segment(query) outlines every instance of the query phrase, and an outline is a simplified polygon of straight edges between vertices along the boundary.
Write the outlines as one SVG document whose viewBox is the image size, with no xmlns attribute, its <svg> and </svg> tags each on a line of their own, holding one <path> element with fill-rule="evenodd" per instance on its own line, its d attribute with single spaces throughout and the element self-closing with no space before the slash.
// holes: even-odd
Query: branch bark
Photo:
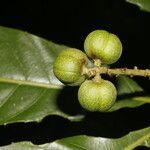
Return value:
<svg viewBox="0 0 150 150">
<path fill-rule="evenodd" d="M 121 68 L 115 68 L 111 69 L 113 68 L 101 67 L 96 67 L 92 68 L 86 68 L 83 72 L 83 74 L 87 74 L 89 77 L 93 77 L 94 76 L 98 73 L 101 74 L 107 74 L 111 76 L 116 75 L 114 76 L 123 75 L 127 75 L 133 77 L 133 76 L 137 76 L 150 77 L 150 69 L 144 69 L 146 70 L 139 69 L 136 67 L 133 68 L 135 69 Z"/>
</svg>

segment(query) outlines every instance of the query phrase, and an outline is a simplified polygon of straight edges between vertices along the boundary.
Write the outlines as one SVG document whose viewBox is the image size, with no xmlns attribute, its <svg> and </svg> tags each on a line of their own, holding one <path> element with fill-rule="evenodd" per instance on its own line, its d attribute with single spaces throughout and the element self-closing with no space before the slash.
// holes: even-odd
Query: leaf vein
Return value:
<svg viewBox="0 0 150 150">
<path fill-rule="evenodd" d="M 13 96 L 13 95 L 19 87 L 21 85 L 18 85 L 11 91 L 10 92 L 7 96 L 5 100 L 4 98 L 4 102 L 0 105 L 0 109 L 2 107 L 7 103 L 11 96 Z"/>
<path fill-rule="evenodd" d="M 128 146 L 124 149 L 126 150 L 131 150 L 138 146 L 140 146 L 145 140 L 150 139 L 150 133 L 149 133 L 144 136 L 140 138 L 133 143 L 132 143 Z"/>
<path fill-rule="evenodd" d="M 27 79 L 28 77 L 25 71 L 24 66 L 25 66 L 21 60 L 20 60 L 19 56 L 13 53 L 14 56 L 18 62 L 19 66 L 19 67 L 22 71 L 24 78 Z M 13 51 L 14 51 L 14 50 L 13 49 Z M 16 64 L 16 66 L 17 66 L 17 65 Z"/>
<path fill-rule="evenodd" d="M 84 150 L 89 150 L 87 149 L 82 146 L 78 145 L 74 143 L 69 143 L 69 144 L 74 146 L 78 148 L 80 148 Z"/>
<path fill-rule="evenodd" d="M 37 103 L 37 102 L 43 95 L 47 90 L 48 89 L 45 89 L 38 95 L 37 96 L 33 101 L 33 102 L 28 105 L 28 106 L 21 110 L 16 113 L 10 117 L 9 117 L 7 121 L 8 121 L 16 117 L 22 113 L 23 113 L 29 109 L 35 104 Z"/>
<path fill-rule="evenodd" d="M 45 76 L 46 75 L 49 82 L 50 83 L 51 83 L 48 71 L 46 69 L 47 67 L 45 62 L 44 57 L 41 57 L 43 56 L 39 54 L 38 56 L 40 59 L 39 60 L 39 64 L 44 72 L 45 72 Z M 40 48 L 42 47 L 40 46 L 36 43 L 40 43 L 40 42 L 39 38 L 37 38 L 33 36 L 32 35 L 31 39 L 34 43 L 38 50 L 42 50 L 42 53 L 44 49 Z M 36 54 L 36 53 L 34 50 L 33 52 Z M 28 35 L 27 34 L 27 36 L 28 36 Z M 41 45 L 42 45 L 42 44 L 41 43 Z M 44 66 L 44 67 L 43 68 L 43 66 Z"/>
</svg>

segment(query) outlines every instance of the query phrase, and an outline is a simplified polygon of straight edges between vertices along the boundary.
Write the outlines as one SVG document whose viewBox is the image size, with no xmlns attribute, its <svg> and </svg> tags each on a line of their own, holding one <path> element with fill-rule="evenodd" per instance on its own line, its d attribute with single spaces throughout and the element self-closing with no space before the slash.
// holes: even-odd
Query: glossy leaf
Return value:
<svg viewBox="0 0 150 150">
<path fill-rule="evenodd" d="M 0 27 L 0 124 L 6 124 L 15 122 L 19 122 L 40 121 L 46 116 L 51 115 L 57 115 L 68 119 L 74 121 L 80 120 L 83 116 L 71 116 L 62 112 L 58 106 L 57 101 L 58 96 L 62 89 L 62 85 L 56 78 L 53 73 L 53 62 L 60 51 L 67 47 L 65 46 L 56 44 L 28 33 L 13 29 L 6 28 L 4 27 Z"/>
<path fill-rule="evenodd" d="M 126 76 L 121 76 L 117 78 L 118 84 L 117 83 L 118 91 L 118 97 L 117 101 L 114 105 L 108 112 L 110 112 L 118 110 L 122 108 L 134 108 L 142 105 L 148 103 L 150 103 L 150 96 L 136 96 L 136 93 L 143 92 L 143 90 L 135 81 L 130 78 Z"/>
<path fill-rule="evenodd" d="M 35 145 L 29 142 L 26 142 L 14 143 L 10 145 L 2 147 L 0 147 L 0 150 L 43 150 L 123 150 L 131 150 L 139 146 L 143 146 L 150 147 L 150 127 L 148 128 L 147 128 L 132 132 L 120 138 L 114 139 L 99 137 L 92 137 L 83 135 L 66 138 L 42 145 Z"/>
<path fill-rule="evenodd" d="M 57 103 L 58 97 L 62 90 L 63 86 L 56 78 L 53 73 L 53 63 L 56 57 L 66 46 L 59 45 L 48 41 L 28 33 L 17 30 L 7 28 L 3 27 L 0 27 L 0 65 L 0 124 L 5 124 L 17 122 L 24 122 L 41 121 L 45 116 L 52 115 L 57 115 L 68 119 L 74 121 L 79 121 L 84 115 L 71 116 L 61 111 Z M 134 81 L 126 77 L 119 77 L 118 80 L 118 89 L 119 95 L 132 93 L 142 91 L 142 88 L 137 85 Z M 126 107 L 136 107 L 141 105 L 145 103 L 149 103 L 149 97 L 134 97 L 119 101 L 118 101 L 110 111 L 114 111 Z"/>
<path fill-rule="evenodd" d="M 146 11 L 150 12 L 150 0 L 125 0 L 128 2 L 136 5 L 140 7 L 140 9 Z"/>
<path fill-rule="evenodd" d="M 120 76 L 118 77 L 117 78 L 117 91 L 119 96 L 124 95 L 131 94 L 139 92 L 143 92 L 142 86 L 141 88 L 134 80 L 129 77 L 125 76 Z"/>
<path fill-rule="evenodd" d="M 136 98 L 134 95 L 134 97 L 122 99 L 121 100 L 117 100 L 117 101 L 114 105 L 108 112 L 110 112 L 118 110 L 124 108 L 133 108 L 138 107 L 144 104 L 149 103 L 150 105 L 150 96 L 142 96 L 144 97 L 140 96 L 136 96 Z"/>
</svg>

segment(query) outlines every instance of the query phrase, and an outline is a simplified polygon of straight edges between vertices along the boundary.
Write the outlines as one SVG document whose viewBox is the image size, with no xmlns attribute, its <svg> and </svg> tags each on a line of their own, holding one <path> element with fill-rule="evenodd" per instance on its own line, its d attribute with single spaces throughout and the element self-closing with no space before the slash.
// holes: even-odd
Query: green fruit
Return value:
<svg viewBox="0 0 150 150">
<path fill-rule="evenodd" d="M 71 86 L 74 86 L 79 85 L 85 80 L 85 76 L 80 73 L 82 73 L 82 69 L 87 63 L 87 58 L 86 54 L 79 50 L 74 48 L 68 48 L 61 52 L 54 62 L 53 71 L 56 77 L 62 82 Z"/>
<path fill-rule="evenodd" d="M 99 82 L 94 81 L 90 80 L 86 80 L 86 81 L 82 83 L 79 89 L 78 94 L 79 103 L 80 103 L 82 107 L 90 111 L 97 111 L 104 112 L 108 110 L 112 107 L 116 100 L 117 92 L 115 87 L 111 82 L 106 80 L 102 80 Z"/>
<path fill-rule="evenodd" d="M 117 36 L 108 32 L 104 30 L 96 30 L 92 32 L 86 37 L 84 44 L 84 48 L 86 52 L 87 55 L 91 58 L 96 59 L 100 59 L 102 63 L 107 64 L 111 64 L 115 62 L 120 58 L 122 51 L 122 46 L 121 42 Z"/>
</svg>

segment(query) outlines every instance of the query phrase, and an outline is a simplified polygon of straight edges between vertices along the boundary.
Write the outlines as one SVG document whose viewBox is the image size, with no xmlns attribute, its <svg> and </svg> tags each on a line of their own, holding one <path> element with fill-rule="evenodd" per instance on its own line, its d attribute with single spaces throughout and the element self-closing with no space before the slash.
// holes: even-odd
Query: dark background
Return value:
<svg viewBox="0 0 150 150">
<path fill-rule="evenodd" d="M 109 31 L 118 35 L 123 44 L 123 53 L 121 58 L 113 67 L 132 67 L 136 65 L 140 68 L 149 68 L 150 34 L 150 13 L 140 11 L 139 8 L 122 0 L 79 0 L 81 1 L 73 0 L 35 0 L 26 1 L 28 0 L 14 1 L 6 1 L 0 4 L 0 25 L 3 26 L 20 29 L 37 35 L 57 43 L 63 44 L 83 50 L 83 43 L 85 38 L 88 33 L 96 29 L 104 29 Z M 72 123 L 64 119 L 54 116 L 45 118 L 40 124 L 32 123 L 25 124 L 21 123 L 4 126 L 0 126 L 0 145 L 4 145 L 13 142 L 25 140 L 30 140 L 33 142 L 38 144 L 52 141 L 59 138 L 75 135 L 84 134 L 98 136 L 119 137 L 127 133 L 132 130 L 148 126 L 150 123 L 148 116 L 149 112 L 147 104 L 146 106 L 131 110 L 124 109 L 111 114 L 88 113 L 86 119 L 80 123 Z M 135 79 L 145 90 L 149 95 L 149 82 L 147 78 L 136 78 Z M 65 89 L 66 94 L 70 89 Z M 74 104 L 79 108 L 78 104 Z M 63 96 L 67 96 L 64 93 Z M 67 109 L 63 111 L 69 111 Z"/>
</svg>

